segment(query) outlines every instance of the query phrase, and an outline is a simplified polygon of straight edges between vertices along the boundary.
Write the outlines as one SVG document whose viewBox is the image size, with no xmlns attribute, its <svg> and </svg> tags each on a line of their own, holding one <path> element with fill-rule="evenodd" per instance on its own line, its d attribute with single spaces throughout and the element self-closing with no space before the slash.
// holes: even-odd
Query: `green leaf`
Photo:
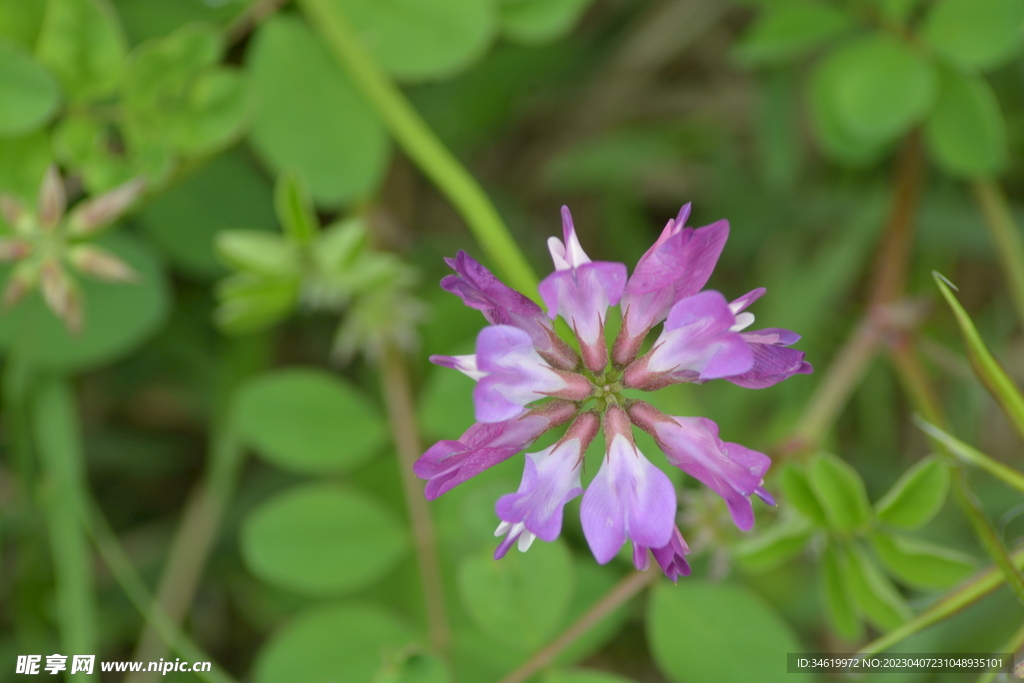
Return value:
<svg viewBox="0 0 1024 683">
<path fill-rule="evenodd" d="M 272 277 L 297 277 L 301 274 L 302 266 L 299 250 L 296 245 L 288 241 L 280 233 L 252 230 L 225 230 L 217 234 L 216 241 L 217 252 L 224 262 L 234 269 Z"/>
<path fill-rule="evenodd" d="M 83 184 L 90 194 L 97 195 L 130 180 L 139 173 L 135 166 L 135 159 L 115 152 L 116 146 L 123 143 L 106 122 L 85 111 L 66 114 L 54 128 L 52 144 L 55 156 L 61 163 L 74 168 L 81 173 Z"/>
<path fill-rule="evenodd" d="M 537 649 L 555 635 L 562 624 L 574 590 L 574 574 L 571 556 L 561 539 L 551 543 L 536 541 L 525 554 L 514 548 L 500 561 L 494 561 L 491 549 L 466 557 L 458 566 L 457 583 L 463 608 L 480 630 L 497 640 L 524 653 Z"/>
<path fill-rule="evenodd" d="M 1006 62 L 1019 49 L 1024 37 L 1024 0 L 940 0 L 930 11 L 925 22 L 923 34 L 926 40 L 939 52 L 960 64 L 981 69 L 988 69 Z"/>
<path fill-rule="evenodd" d="M 966 348 L 968 356 L 975 374 L 994 398 L 1019 434 L 1024 438 L 1024 398 L 1014 383 L 986 347 L 970 317 L 952 292 L 946 280 L 934 271 L 933 276 L 940 291 L 953 312 Z"/>
<path fill-rule="evenodd" d="M 719 683 L 747 683 L 752 680 L 751 662 L 781 661 L 781 653 L 800 651 L 799 643 L 789 626 L 780 616 L 747 588 L 737 585 L 690 578 L 674 586 L 661 581 L 651 591 L 646 619 L 646 631 L 655 662 L 668 679 L 677 683 L 712 681 Z M 785 683 L 792 679 L 783 666 L 759 667 L 754 675 L 759 683 Z M 737 656 L 738 648 L 742 648 L 742 656 Z"/>
<path fill-rule="evenodd" d="M 809 80 L 807 99 L 815 137 L 823 152 L 835 160 L 848 165 L 858 167 L 868 165 L 878 160 L 886 150 L 885 144 L 863 138 L 852 132 L 839 114 L 835 94 L 836 80 L 844 65 L 834 59 L 826 58 L 818 63 Z"/>
<path fill-rule="evenodd" d="M 245 273 L 229 277 L 217 283 L 216 290 L 219 305 L 214 314 L 214 321 L 221 330 L 229 334 L 243 334 L 267 328 L 284 320 L 292 313 L 298 301 L 299 291 L 299 281 L 295 279 L 274 279 Z"/>
<path fill-rule="evenodd" d="M 819 526 L 826 527 L 828 523 L 824 507 L 811 487 L 807 474 L 797 464 L 787 463 L 779 476 L 779 484 L 785 500 L 809 520 Z"/>
<path fill-rule="evenodd" d="M 928 456 L 904 473 L 893 486 L 875 506 L 876 513 L 879 520 L 890 525 L 909 530 L 916 529 L 928 522 L 940 510 L 946 499 L 950 481 L 948 466 L 936 456 Z"/>
<path fill-rule="evenodd" d="M 862 624 L 853 607 L 853 599 L 848 588 L 848 583 L 845 577 L 845 566 L 847 561 L 842 547 L 831 541 L 826 548 L 819 567 L 819 589 L 826 613 L 833 628 L 841 637 L 850 642 L 858 641 L 862 636 L 863 629 Z"/>
<path fill-rule="evenodd" d="M 875 145 L 889 143 L 911 129 L 928 111 L 934 101 L 937 87 L 935 71 L 927 61 L 902 41 L 881 34 L 856 40 L 838 49 L 826 58 L 819 69 L 829 74 L 828 80 L 822 84 L 839 124 L 854 137 Z"/>
<path fill-rule="evenodd" d="M 499 19 L 503 36 L 512 41 L 527 44 L 535 44 L 556 40 L 569 33 L 590 4 L 592 0 L 499 0 Z"/>
<path fill-rule="evenodd" d="M 126 129 L 136 145 L 162 145 L 190 155 L 206 154 L 224 145 L 239 134 L 247 113 L 247 99 L 242 81 L 234 69 L 217 66 L 224 48 L 220 34 L 212 25 L 190 24 L 161 39 L 146 41 L 133 52 L 122 83 Z"/>
<path fill-rule="evenodd" d="M 250 139 L 261 159 L 276 172 L 286 169 L 299 169 L 308 182 L 313 198 L 321 205 L 334 206 L 371 194 L 382 179 L 388 157 L 388 141 L 383 127 L 352 82 L 305 25 L 295 17 L 275 16 L 265 22 L 258 31 L 248 52 L 249 78 L 257 104 Z"/>
<path fill-rule="evenodd" d="M 864 617 L 877 628 L 886 632 L 899 626 L 910 617 L 910 611 L 905 601 L 891 581 L 885 576 L 867 553 L 857 543 L 852 543 L 847 546 L 845 573 L 848 587 Z"/>
<path fill-rule="evenodd" d="M 841 34 L 851 27 L 853 22 L 849 15 L 835 7 L 811 0 L 792 0 L 784 2 L 775 2 L 766 6 L 751 28 L 738 43 L 735 54 L 742 63 L 754 65 L 765 65 L 778 64 L 802 56 L 814 48 Z"/>
<path fill-rule="evenodd" d="M 33 203 L 44 174 L 51 161 L 50 142 L 45 132 L 37 131 L 20 137 L 0 137 L 0 191 L 12 193 L 20 197 L 28 204 Z"/>
<path fill-rule="evenodd" d="M 1024 474 L 1015 469 L 1005 465 L 982 452 L 959 440 L 934 425 L 915 415 L 915 423 L 931 437 L 945 446 L 955 457 L 963 462 L 984 470 L 1020 492 L 1024 492 Z"/>
<path fill-rule="evenodd" d="M 314 608 L 304 612 L 274 633 L 257 654 L 252 670 L 255 683 L 296 683 L 302 681 L 324 683 L 353 683 L 357 681 L 370 681 L 382 664 L 382 654 L 405 645 L 416 636 L 410 627 L 379 607 L 341 604 Z"/>
<path fill-rule="evenodd" d="M 5 40 L 30 50 L 34 49 L 43 20 L 47 3 L 35 1 L 29 2 L 22 0 L 0 0 L 0 40 Z"/>
<path fill-rule="evenodd" d="M 127 48 L 116 14 L 105 0 L 49 0 L 43 26 L 38 40 L 37 57 L 56 74 L 69 98 L 76 101 L 97 99 L 113 93 L 121 76 Z"/>
<path fill-rule="evenodd" d="M 306 369 L 287 369 L 267 373 L 252 380 L 239 389 L 234 404 L 236 424 L 243 438 L 267 460 L 287 470 L 312 474 L 348 471 L 372 458 L 386 443 L 384 422 L 369 399 L 356 387 L 345 380 L 322 370 Z"/>
<path fill-rule="evenodd" d="M 977 563 L 968 555 L 925 541 L 893 534 L 876 533 L 871 536 L 872 544 L 878 556 L 891 575 L 909 585 L 924 588 L 947 588 L 968 577 L 977 567 Z"/>
<path fill-rule="evenodd" d="M 742 540 L 733 547 L 734 555 L 741 566 L 749 571 L 759 572 L 768 570 L 778 566 L 795 556 L 804 548 L 814 532 L 812 525 L 803 517 L 794 517 L 777 524 L 752 538 Z"/>
<path fill-rule="evenodd" d="M 300 173 L 284 172 L 278 178 L 274 192 L 274 204 L 277 217 L 286 235 L 298 244 L 307 244 L 319 233 L 319 222 L 316 216 L 305 180 Z"/>
<path fill-rule="evenodd" d="M 632 683 L 632 679 L 628 679 L 606 671 L 579 669 L 553 669 L 547 671 L 541 680 L 541 683 Z"/>
<path fill-rule="evenodd" d="M 491 0 L 433 0 L 428 4 L 415 0 L 334 0 L 354 28 L 361 42 L 373 55 L 378 63 L 398 78 L 407 81 L 435 80 L 451 77 L 481 58 L 493 39 L 497 25 L 496 6 Z"/>
<path fill-rule="evenodd" d="M 141 275 L 138 284 L 115 284 L 84 277 L 80 280 L 84 297 L 85 323 L 83 332 L 76 336 L 69 334 L 65 327 L 46 307 L 38 293 L 33 293 L 9 310 L 0 313 L 0 347 L 9 348 L 16 346 L 23 358 L 47 368 L 66 372 L 79 371 L 108 363 L 130 352 L 158 331 L 168 312 L 169 294 L 167 282 L 156 259 L 136 239 L 124 234 L 112 234 L 96 240 L 96 244 L 110 251 Z M 3 267 L 0 279 L 6 278 L 8 267 Z"/>
<path fill-rule="evenodd" d="M 944 67 L 940 72 L 940 85 L 936 103 L 926 122 L 925 137 L 930 154 L 942 169 L 955 176 L 972 178 L 993 173 L 1004 167 L 1008 156 L 1005 124 L 996 96 L 984 79 Z"/>
<path fill-rule="evenodd" d="M 276 230 L 276 222 L 270 197 L 272 190 L 270 185 L 254 166 L 251 160 L 239 152 L 234 151 L 219 156 L 148 203 L 139 214 L 140 222 L 152 239 L 188 274 L 205 278 L 216 276 L 228 272 L 213 250 L 216 233 L 228 229 L 243 229 Z"/>
<path fill-rule="evenodd" d="M 872 518 L 872 512 L 861 477 L 850 465 L 833 455 L 824 453 L 818 455 L 811 461 L 809 479 L 811 487 L 825 510 L 830 527 L 839 531 L 848 531 L 869 526 Z"/>
<path fill-rule="evenodd" d="M 385 664 L 384 668 L 373 678 L 372 683 L 451 683 L 452 679 L 443 661 L 435 656 L 413 652 L 411 653 L 402 653 L 397 661 Z"/>
<path fill-rule="evenodd" d="M 292 488 L 270 499 L 249 514 L 243 524 L 240 540 L 242 554 L 248 568 L 257 576 L 273 585 L 308 595 L 323 596 L 350 592 L 376 582 L 399 561 L 408 549 L 408 537 L 403 527 L 389 510 L 368 496 L 333 484 L 317 483 Z"/>
<path fill-rule="evenodd" d="M 8 137 L 21 135 L 41 126 L 51 117 L 57 106 L 60 96 L 56 81 L 47 70 L 18 48 L 0 41 L 0 136 Z"/>
<path fill-rule="evenodd" d="M 921 0 L 875 0 L 884 18 L 891 22 L 900 26 L 904 26 Z"/>
</svg>

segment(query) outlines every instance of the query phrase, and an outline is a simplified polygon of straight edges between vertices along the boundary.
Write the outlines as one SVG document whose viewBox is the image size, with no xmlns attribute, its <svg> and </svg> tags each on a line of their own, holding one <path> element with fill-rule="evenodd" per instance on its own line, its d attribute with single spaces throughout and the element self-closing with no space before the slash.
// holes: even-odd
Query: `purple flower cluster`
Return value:
<svg viewBox="0 0 1024 683">
<path fill-rule="evenodd" d="M 728 238 L 727 220 L 697 229 L 684 227 L 691 208 L 688 203 L 668 225 L 628 278 L 625 264 L 591 261 L 581 248 L 567 207 L 562 209 L 564 241 L 550 237 L 549 248 L 556 269 L 538 287 L 549 314 L 528 298 L 508 287 L 464 252 L 446 261 L 457 273 L 443 278 L 441 286 L 481 312 L 490 325 L 480 332 L 472 356 L 432 356 L 434 363 L 459 370 L 475 380 L 474 399 L 476 423 L 457 440 L 438 441 L 416 462 L 415 473 L 426 481 L 426 498 L 435 498 L 486 469 L 528 448 L 544 432 L 569 422 L 565 435 L 552 446 L 527 455 L 520 489 L 497 500 L 499 545 L 494 558 L 501 558 L 514 543 L 524 552 L 536 538 L 551 542 L 560 534 L 565 503 L 582 494 L 581 517 L 583 531 L 597 561 L 610 562 L 628 539 L 633 543 L 633 562 L 638 569 L 649 568 L 649 550 L 670 580 L 689 573 L 686 544 L 676 524 L 677 495 L 668 477 L 639 451 L 633 437 L 633 424 L 649 433 L 673 464 L 723 497 L 738 528 L 748 530 L 753 526 L 752 494 L 775 504 L 761 484 L 771 461 L 766 455 L 720 439 L 717 424 L 703 417 L 669 417 L 648 403 L 623 396 L 623 389 L 654 390 L 675 383 L 723 379 L 747 388 L 763 388 L 812 369 L 801 351 L 789 348 L 800 336 L 783 328 L 747 332 L 755 317 L 745 309 L 766 291 L 761 287 L 729 303 L 721 293 L 703 289 Z M 601 467 L 584 493 L 581 480 L 584 452 L 602 428 L 606 445 Z M 607 310 L 617 304 L 621 307 L 622 326 L 609 354 L 604 331 Z M 551 322 L 559 314 L 571 327 L 579 343 L 580 354 L 558 337 Z M 664 321 L 660 334 L 645 354 L 639 355 L 649 331 Z"/>
</svg>

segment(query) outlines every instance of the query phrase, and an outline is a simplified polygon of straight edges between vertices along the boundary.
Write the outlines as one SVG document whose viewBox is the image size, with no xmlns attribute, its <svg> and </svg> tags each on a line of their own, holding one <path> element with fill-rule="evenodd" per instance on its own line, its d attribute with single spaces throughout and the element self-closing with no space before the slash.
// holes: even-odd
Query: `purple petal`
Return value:
<svg viewBox="0 0 1024 683">
<path fill-rule="evenodd" d="M 473 393 L 476 419 L 481 422 L 497 422 L 510 419 L 522 413 L 528 403 L 558 392 L 568 386 L 566 381 L 537 353 L 528 334 L 519 328 L 506 325 L 497 325 L 484 328 L 478 335 L 476 349 L 476 363 L 479 371 L 486 374 L 478 381 Z"/>
<path fill-rule="evenodd" d="M 676 510 L 675 491 L 666 475 L 651 463 L 623 436 L 617 435 L 613 440 L 601 468 L 585 492 L 581 506 L 581 520 L 585 536 L 598 562 L 604 565 L 614 557 L 628 537 L 636 543 L 649 547 L 661 547 L 670 541 Z"/>
<path fill-rule="evenodd" d="M 761 288 L 757 288 L 736 299 L 729 304 L 730 308 L 734 313 L 738 313 L 744 311 L 747 307 L 760 298 L 766 293 L 766 289 L 762 287 Z"/>
<path fill-rule="evenodd" d="M 743 530 L 750 530 L 754 520 L 750 496 L 760 488 L 771 461 L 766 455 L 746 448 L 738 444 L 724 442 L 720 439 L 717 425 L 707 418 L 666 416 L 647 404 L 639 402 L 630 406 L 630 415 L 635 422 L 654 436 L 671 463 L 708 486 L 724 499 L 737 526 Z"/>
<path fill-rule="evenodd" d="M 653 389 L 678 381 L 707 380 L 738 375 L 750 369 L 753 364 L 753 352 L 739 333 L 731 331 L 736 319 L 725 299 L 720 293 L 708 290 L 682 300 L 672 307 L 662 333 L 652 349 L 646 356 L 627 368 L 624 380 L 629 387 Z"/>
<path fill-rule="evenodd" d="M 419 478 L 428 480 L 425 489 L 425 498 L 432 500 L 490 467 L 503 461 L 528 447 L 536 438 L 549 429 L 568 420 L 575 413 L 575 406 L 569 402 L 553 401 L 519 418 L 498 423 L 475 423 L 457 440 L 447 440 L 436 442 L 414 465 L 414 472 Z"/>
<path fill-rule="evenodd" d="M 771 386 L 796 374 L 810 374 L 813 370 L 812 366 L 804 360 L 805 352 L 785 347 L 799 339 L 799 335 L 787 330 L 777 329 L 767 329 L 740 335 L 752 351 L 753 363 L 749 370 L 737 375 L 724 377 L 729 381 L 745 388 L 758 389 Z"/>
<path fill-rule="evenodd" d="M 545 356 L 558 367 L 570 370 L 576 363 L 575 353 L 558 338 L 541 308 L 527 297 L 503 284 L 487 269 L 463 251 L 459 251 L 454 259 L 446 258 L 448 264 L 458 274 L 446 276 L 441 282 L 441 288 L 460 297 L 467 306 L 480 310 L 488 322 L 495 325 L 510 325 L 524 330 L 531 338 L 539 353 Z"/>
<path fill-rule="evenodd" d="M 667 577 L 675 583 L 680 576 L 689 576 L 692 572 L 684 556 L 690 551 L 677 527 L 676 526 L 673 533 L 671 541 L 664 547 L 652 549 L 652 553 Z"/>
</svg>

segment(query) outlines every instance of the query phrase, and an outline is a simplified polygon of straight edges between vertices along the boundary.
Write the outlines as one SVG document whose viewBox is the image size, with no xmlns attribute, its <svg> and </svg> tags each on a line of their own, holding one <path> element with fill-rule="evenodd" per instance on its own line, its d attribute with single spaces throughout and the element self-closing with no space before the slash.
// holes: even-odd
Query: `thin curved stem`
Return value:
<svg viewBox="0 0 1024 683">
<path fill-rule="evenodd" d="M 575 622 L 553 641 L 535 654 L 523 664 L 498 683 L 523 683 L 554 661 L 557 656 L 576 641 L 608 615 L 655 582 L 661 575 L 657 570 L 651 569 L 643 572 L 634 572 L 624 578 Z"/>
<path fill-rule="evenodd" d="M 1008 288 L 1020 321 L 1024 324 L 1024 244 L 1004 193 L 998 183 L 989 179 L 974 181 L 972 188 L 995 246 L 996 255 L 1007 279 Z"/>
<path fill-rule="evenodd" d="M 508 280 L 509 285 L 536 300 L 537 278 L 513 239 L 495 207 L 475 179 L 443 144 L 387 74 L 380 68 L 362 45 L 341 11 L 341 4 L 330 0 L 298 0 L 300 6 L 342 67 L 349 73 L 403 150 L 448 198 L 459 212 L 490 259 Z"/>
<path fill-rule="evenodd" d="M 1005 574 L 997 567 L 990 567 L 964 583 L 941 599 L 930 608 L 862 648 L 858 653 L 866 655 L 879 653 L 885 651 L 906 639 L 954 615 L 999 588 L 1005 581 Z M 1024 549 L 1012 554 L 1012 565 L 1018 569 L 1024 568 Z"/>
<path fill-rule="evenodd" d="M 429 507 L 423 493 L 423 485 L 413 474 L 413 465 L 422 453 L 422 449 L 416 424 L 414 402 L 404 361 L 398 349 L 388 348 L 384 354 L 381 370 L 384 395 L 390 427 L 399 458 L 399 469 L 414 539 L 420 573 L 430 643 L 437 653 L 447 654 L 450 644 L 450 636 L 436 536 Z"/>
</svg>

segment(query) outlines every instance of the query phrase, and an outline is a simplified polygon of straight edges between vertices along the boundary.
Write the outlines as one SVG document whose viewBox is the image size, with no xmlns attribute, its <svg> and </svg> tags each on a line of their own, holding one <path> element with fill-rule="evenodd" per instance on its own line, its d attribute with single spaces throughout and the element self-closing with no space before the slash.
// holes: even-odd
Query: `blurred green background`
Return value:
<svg viewBox="0 0 1024 683">
<path fill-rule="evenodd" d="M 784 681 L 786 652 L 852 652 L 925 610 L 970 573 L 992 564 L 941 480 L 910 538 L 942 546 L 909 581 L 868 536 L 896 528 L 882 516 L 846 527 L 791 503 L 777 476 L 788 460 L 798 480 L 820 449 L 853 466 L 835 475 L 876 503 L 932 447 L 910 418 L 920 410 L 898 355 L 906 348 L 930 382 L 950 433 L 1012 467 L 1022 466 L 1020 438 L 972 371 L 954 318 L 936 291 L 931 271 L 949 276 L 986 344 L 1017 383 L 1024 377 L 1022 223 L 1024 216 L 1024 0 L 302 0 L 0 0 L 0 190 L 32 208 L 46 167 L 60 166 L 71 204 L 143 176 L 147 192 L 101 243 L 143 275 L 137 284 L 113 285 L 80 277 L 85 332 L 70 335 L 35 292 L 0 315 L 4 367 L 0 510 L 0 681 L 14 680 L 17 654 L 95 653 L 101 661 L 173 658 L 123 591 L 133 567 L 198 647 L 236 680 L 260 683 L 492 683 L 515 670 L 633 571 L 627 555 L 597 566 L 581 534 L 577 500 L 568 506 L 562 539 L 492 562 L 495 499 L 518 486 L 522 459 L 515 457 L 425 506 L 410 502 L 395 432 L 422 443 L 457 438 L 473 422 L 470 379 L 427 363 L 427 355 L 469 353 L 483 320 L 436 284 L 448 271 L 442 259 L 463 248 L 504 276 L 502 258 L 474 241 L 474 217 L 458 207 L 469 191 L 444 170 L 463 166 L 483 188 L 536 273 L 550 272 L 545 239 L 560 232 L 559 206 L 569 205 L 589 256 L 634 265 L 682 203 L 693 201 L 693 227 L 727 217 L 731 236 L 709 285 L 731 299 L 759 286 L 769 289 L 754 311 L 761 326 L 795 329 L 816 373 L 753 392 L 727 383 L 671 387 L 659 395 L 659 408 L 717 421 L 723 439 L 769 453 L 777 460 L 767 484 L 781 505 L 754 504 L 758 524 L 749 535 L 733 528 L 724 504 L 678 472 L 681 528 L 692 549 L 693 577 L 657 584 L 608 614 L 532 680 L 555 683 Z M 1004 586 L 941 624 L 897 644 L 897 652 L 1002 652 L 1024 619 L 1023 607 Z M 1024 538 L 1024 498 L 995 478 L 971 471 L 967 480 L 1006 548 Z M 443 596 L 425 596 L 419 568 L 424 542 L 438 553 Z M 372 93 L 375 86 L 394 94 L 428 125 L 410 132 Z M 885 681 L 967 681 L 978 674 L 900 673 Z M 850 570 L 835 553 L 860 556 L 867 588 L 850 582 Z M 439 599 L 447 612 L 448 642 L 427 627 Z M 344 59 L 346 44 L 371 65 L 368 77 Z M 402 420 L 401 388 L 411 388 L 415 421 Z M 437 542 L 424 541 L 422 510 L 431 514 Z M 81 680 L 155 680 L 100 672 Z M 130 567 L 112 571 L 109 553 L 121 549 Z M 667 467 L 651 442 L 640 442 L 651 460 Z M 594 446 L 585 481 L 596 471 L 601 447 Z M 325 15 L 349 26 L 348 44 Z M 443 146 L 423 148 L 431 129 Z"/>
</svg>

